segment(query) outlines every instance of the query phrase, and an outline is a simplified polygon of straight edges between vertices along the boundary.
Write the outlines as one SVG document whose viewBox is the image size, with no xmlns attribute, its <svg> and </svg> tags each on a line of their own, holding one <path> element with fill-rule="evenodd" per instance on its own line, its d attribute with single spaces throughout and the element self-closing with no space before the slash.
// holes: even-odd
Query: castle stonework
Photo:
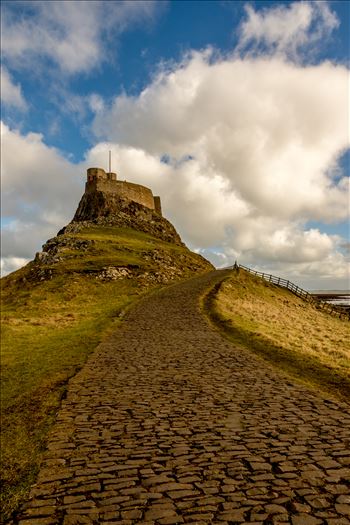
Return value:
<svg viewBox="0 0 350 525">
<path fill-rule="evenodd" d="M 154 196 L 150 189 L 141 185 L 132 183 L 125 181 L 118 181 L 116 173 L 106 173 L 104 169 L 94 167 L 87 170 L 87 180 L 85 188 L 85 193 L 87 194 L 99 191 L 106 193 L 117 195 L 121 197 L 138 203 L 157 212 L 160 216 L 162 214 L 160 196 Z"/>
</svg>

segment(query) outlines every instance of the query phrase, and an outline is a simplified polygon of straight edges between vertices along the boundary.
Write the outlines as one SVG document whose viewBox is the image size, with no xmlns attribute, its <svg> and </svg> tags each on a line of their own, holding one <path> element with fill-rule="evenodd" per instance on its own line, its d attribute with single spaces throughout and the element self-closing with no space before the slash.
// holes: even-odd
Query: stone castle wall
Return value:
<svg viewBox="0 0 350 525">
<path fill-rule="evenodd" d="M 160 215 L 162 215 L 161 200 L 159 196 L 154 196 L 154 201 L 155 211 Z"/>
<path fill-rule="evenodd" d="M 125 181 L 116 180 L 116 174 L 112 173 L 106 173 L 100 168 L 89 168 L 87 175 L 87 180 L 85 188 L 85 193 L 90 193 L 98 191 L 114 194 L 119 196 L 136 202 L 144 206 L 153 210 L 162 215 L 160 197 L 154 197 L 152 191 L 148 188 L 141 185 Z"/>
</svg>

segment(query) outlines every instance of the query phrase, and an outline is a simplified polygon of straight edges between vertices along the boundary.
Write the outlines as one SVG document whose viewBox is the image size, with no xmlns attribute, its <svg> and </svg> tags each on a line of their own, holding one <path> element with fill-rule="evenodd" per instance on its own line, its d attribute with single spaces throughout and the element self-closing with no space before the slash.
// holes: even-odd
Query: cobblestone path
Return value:
<svg viewBox="0 0 350 525">
<path fill-rule="evenodd" d="M 198 309 L 198 298 L 205 288 L 223 278 L 224 272 L 214 272 L 149 296 L 128 314 L 122 327 L 91 356 L 87 364 L 71 381 L 56 424 L 50 436 L 48 450 L 36 485 L 19 521 L 21 525 L 161 524 L 194 523 L 240 524 L 345 525 L 350 523 L 350 405 L 333 401 L 296 384 L 249 352 L 236 348 L 209 325 Z"/>
</svg>

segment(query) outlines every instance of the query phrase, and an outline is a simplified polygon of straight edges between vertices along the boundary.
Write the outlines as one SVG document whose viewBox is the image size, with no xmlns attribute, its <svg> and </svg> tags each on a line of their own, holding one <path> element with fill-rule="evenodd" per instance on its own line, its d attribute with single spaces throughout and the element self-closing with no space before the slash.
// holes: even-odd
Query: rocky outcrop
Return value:
<svg viewBox="0 0 350 525">
<path fill-rule="evenodd" d="M 119 265 L 110 265 L 99 268 L 89 268 L 84 265 L 79 269 L 75 268 L 74 273 L 82 273 L 89 277 L 104 281 L 113 281 L 123 279 L 136 279 L 143 288 L 155 284 L 168 284 L 185 277 L 192 273 L 201 273 L 213 269 L 212 265 L 203 257 L 188 250 L 184 245 L 180 251 L 173 252 L 166 246 L 160 244 L 157 248 L 142 251 L 141 255 L 147 269 L 137 264 Z M 99 252 L 100 248 L 98 241 L 78 238 L 73 235 L 85 232 L 83 231 L 97 224 L 87 221 L 76 223 L 71 223 L 65 228 L 65 232 L 47 241 L 43 246 L 43 251 L 37 253 L 33 262 L 28 265 L 28 273 L 26 279 L 36 282 L 52 279 L 60 270 L 61 264 L 69 260 L 82 260 L 92 250 Z"/>
<path fill-rule="evenodd" d="M 72 232 L 77 223 L 91 223 L 99 225 L 127 227 L 150 234 L 162 240 L 180 245 L 183 244 L 179 235 L 172 224 L 166 219 L 153 210 L 142 205 L 134 201 L 122 198 L 120 196 L 99 191 L 89 193 L 85 193 L 82 197 L 73 219 L 68 228 L 64 228 L 60 233 Z"/>
<path fill-rule="evenodd" d="M 80 239 L 69 236 L 62 236 L 50 239 L 43 245 L 43 249 L 41 252 L 37 252 L 35 256 L 34 262 L 44 265 L 50 265 L 61 261 L 68 258 L 67 252 L 73 250 L 77 250 L 81 253 L 87 250 L 90 246 L 94 244 L 94 240 Z"/>
</svg>

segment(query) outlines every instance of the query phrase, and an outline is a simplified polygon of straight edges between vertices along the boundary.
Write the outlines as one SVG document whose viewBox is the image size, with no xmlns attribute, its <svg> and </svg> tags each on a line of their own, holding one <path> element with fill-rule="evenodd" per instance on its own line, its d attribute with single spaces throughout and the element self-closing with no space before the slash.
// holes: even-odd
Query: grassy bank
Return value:
<svg viewBox="0 0 350 525">
<path fill-rule="evenodd" d="M 75 239 L 94 241 L 84 251 L 67 246 L 59 263 L 44 266 L 54 271 L 52 279 L 40 281 L 32 278 L 31 266 L 26 267 L 2 279 L 2 340 L 1 349 L 2 415 L 1 436 L 3 489 L 1 494 L 2 522 L 9 518 L 23 500 L 36 476 L 47 433 L 54 419 L 69 378 L 74 375 L 101 340 L 122 323 L 121 316 L 124 311 L 144 294 L 161 285 L 155 281 L 140 280 L 138 276 L 151 274 L 155 265 L 152 254 L 156 253 L 162 264 L 162 257 L 170 261 L 182 258 L 181 279 L 194 273 L 190 263 L 195 263 L 196 256 L 183 247 L 160 241 L 146 234 L 125 228 L 93 227 L 74 235 Z M 131 278 L 105 281 L 97 278 L 98 272 L 108 265 L 115 266 L 133 267 Z"/>
<path fill-rule="evenodd" d="M 312 386 L 348 400 L 350 396 L 350 326 L 349 322 L 332 317 L 300 299 L 287 290 L 280 288 L 252 275 L 242 269 L 237 273 L 233 271 L 231 276 L 207 296 L 206 307 L 213 322 L 236 344 L 245 346 L 296 378 Z"/>
<path fill-rule="evenodd" d="M 25 298 L 26 294 L 22 293 L 21 307 L 10 306 L 3 309 L 1 357 L 2 369 L 1 373 L 2 389 L 2 425 L 1 438 L 3 479 L 2 504 L 3 518 L 8 517 L 21 501 L 30 483 L 34 480 L 47 432 L 53 420 L 67 381 L 82 365 L 91 351 L 97 346 L 108 330 L 118 323 L 118 314 L 138 296 L 135 283 L 93 283 L 80 276 L 73 278 L 59 279 L 41 285 Z"/>
</svg>

